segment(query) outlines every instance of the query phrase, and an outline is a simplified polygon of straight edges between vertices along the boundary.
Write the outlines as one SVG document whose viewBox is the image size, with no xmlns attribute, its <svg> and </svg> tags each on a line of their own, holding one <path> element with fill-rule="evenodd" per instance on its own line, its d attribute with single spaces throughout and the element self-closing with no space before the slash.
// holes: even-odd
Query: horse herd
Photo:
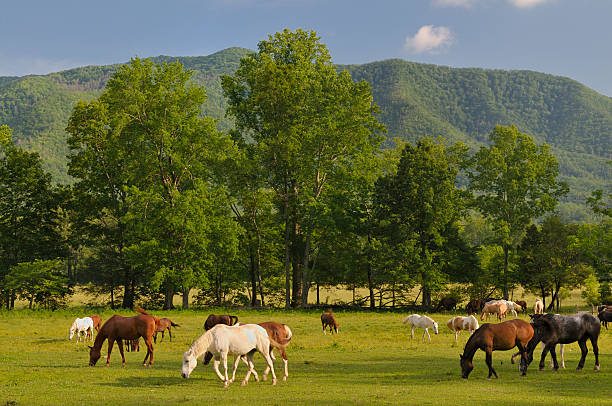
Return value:
<svg viewBox="0 0 612 406">
<path fill-rule="evenodd" d="M 518 318 L 496 324 L 485 323 L 480 328 L 474 315 L 453 317 L 447 321 L 448 328 L 455 333 L 455 344 L 460 330 L 470 331 L 470 336 L 460 357 L 461 375 L 467 379 L 473 368 L 472 360 L 478 349 L 484 351 L 489 372 L 488 379 L 498 375 L 492 366 L 492 352 L 517 347 L 519 351 L 513 355 L 511 360 L 520 355 L 519 370 L 524 377 L 533 358 L 533 353 L 538 343 L 542 342 L 542 350 L 539 368 L 543 369 L 546 355 L 550 352 L 552 366 L 556 371 L 559 367 L 556 354 L 556 345 L 561 343 L 561 356 L 564 344 L 579 342 L 581 357 L 577 370 L 583 368 L 588 350 L 585 342 L 590 340 L 595 358 L 595 370 L 600 370 L 598 340 L 601 326 L 612 320 L 612 306 L 600 306 L 597 318 L 588 313 L 580 313 L 572 315 L 544 314 L 537 301 L 529 323 Z M 182 378 L 188 378 L 195 367 L 201 355 L 204 366 L 214 359 L 213 369 L 225 388 L 234 381 L 237 368 L 241 360 L 246 364 L 248 371 L 241 384 L 246 386 L 252 374 L 257 382 L 260 378 L 254 368 L 253 357 L 255 352 L 260 352 L 268 364 L 261 378 L 265 381 L 271 371 L 273 386 L 278 382 L 272 361 L 276 361 L 272 349 L 277 349 L 281 354 L 284 365 L 283 382 L 288 376 L 286 348 L 294 335 L 288 325 L 271 321 L 257 324 L 241 324 L 236 316 L 210 314 L 204 324 L 205 333 L 195 341 L 183 355 L 181 374 Z M 155 317 L 139 307 L 135 307 L 138 315 L 130 317 L 115 315 L 101 325 L 101 318 L 94 315 L 75 320 L 70 329 L 70 340 L 77 334 L 77 343 L 80 338 L 93 340 L 93 329 L 98 332 L 90 352 L 89 366 L 95 366 L 101 355 L 101 348 L 105 340 L 109 340 L 106 366 L 109 366 L 114 342 L 118 345 L 124 367 L 126 363 L 123 347 L 124 339 L 129 346 L 135 344 L 142 337 L 148 351 L 142 365 L 149 366 L 153 364 L 153 345 L 158 332 L 169 331 L 171 341 L 171 328 L 180 326 L 168 319 Z M 412 339 L 416 328 L 423 328 L 423 342 L 426 334 L 431 342 L 429 327 L 438 335 L 438 323 L 428 316 L 413 314 L 406 317 L 403 323 L 410 325 Z M 481 321 L 486 314 L 496 313 L 500 321 L 508 310 L 520 311 L 527 305 L 498 300 L 491 303 L 484 303 L 481 308 Z M 321 315 L 323 332 L 338 333 L 338 324 L 331 309 Z M 235 356 L 231 376 L 228 372 L 227 359 L 230 354 Z M 223 363 L 224 373 L 218 369 Z M 470 310 L 478 309 L 479 304 Z"/>
</svg>

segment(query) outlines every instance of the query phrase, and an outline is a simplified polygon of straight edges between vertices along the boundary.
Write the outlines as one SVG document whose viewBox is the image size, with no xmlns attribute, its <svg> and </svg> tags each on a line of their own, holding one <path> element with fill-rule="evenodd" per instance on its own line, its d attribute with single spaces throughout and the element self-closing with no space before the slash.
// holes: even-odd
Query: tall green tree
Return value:
<svg viewBox="0 0 612 406">
<path fill-rule="evenodd" d="M 43 170 L 42 161 L 37 153 L 27 152 L 12 143 L 11 129 L 7 126 L 0 126 L 0 279 L 2 294 L 2 300 L 8 309 L 13 307 L 17 291 L 2 282 L 15 266 L 20 263 L 32 262 L 37 259 L 44 260 L 66 256 L 66 246 L 59 229 L 58 209 L 67 196 L 66 192 L 52 183 L 50 174 Z"/>
<path fill-rule="evenodd" d="M 196 275 L 206 260 L 206 226 L 212 215 L 228 216 L 227 210 L 206 211 L 212 205 L 229 206 L 223 178 L 224 166 L 230 158 L 233 148 L 231 139 L 219 133 L 212 118 L 202 116 L 201 107 L 206 100 L 205 89 L 190 81 L 192 72 L 184 70 L 180 63 L 160 64 L 134 58 L 130 64 L 120 67 L 110 80 L 104 93 L 96 101 L 78 104 L 71 118 L 68 130 L 71 134 L 70 147 L 77 152 L 71 157 L 70 172 L 78 179 L 77 186 L 85 200 L 93 201 L 92 205 L 84 205 L 88 217 L 111 217 L 102 227 L 118 254 L 125 258 L 125 287 L 124 306 L 132 305 L 137 273 L 164 291 L 166 308 L 172 307 L 172 298 L 176 292 L 182 292 L 184 308 L 188 306 L 189 292 L 198 279 Z"/>
<path fill-rule="evenodd" d="M 470 160 L 468 175 L 471 190 L 474 194 L 475 206 L 494 226 L 504 253 L 504 264 L 502 274 L 502 290 L 504 298 L 508 299 L 509 291 L 509 269 L 508 265 L 510 250 L 517 246 L 532 220 L 554 210 L 559 198 L 569 192 L 566 184 L 557 180 L 558 170 L 558 162 L 545 143 L 538 147 L 531 137 L 518 131 L 515 126 L 496 126 L 489 136 L 490 145 L 479 149 Z"/>
<path fill-rule="evenodd" d="M 313 236 L 318 228 L 317 219 L 324 207 L 320 202 L 326 186 L 342 166 L 349 165 L 357 154 L 373 154 L 381 141 L 379 134 L 384 129 L 374 115 L 379 111 L 373 100 L 370 86 L 364 81 L 354 83 L 347 72 L 337 72 L 326 47 L 315 33 L 301 30 L 291 31 L 286 29 L 273 35 L 258 44 L 258 53 L 243 58 L 234 76 L 223 76 L 222 86 L 229 105 L 227 112 L 235 121 L 238 132 L 252 140 L 257 145 L 261 168 L 265 170 L 265 178 L 269 186 L 276 192 L 279 210 L 283 214 L 285 227 L 284 246 L 284 262 L 286 282 L 286 305 L 298 306 L 306 302 L 311 279 Z M 291 281 L 293 296 L 289 296 Z"/>
<path fill-rule="evenodd" d="M 400 244 L 406 246 L 412 244 L 416 251 L 416 256 L 409 261 L 408 271 L 414 274 L 422 287 L 422 305 L 431 308 L 431 292 L 447 280 L 444 270 L 448 256 L 444 255 L 448 240 L 459 219 L 463 216 L 465 204 L 463 194 L 455 185 L 459 167 L 468 149 L 460 143 L 450 148 L 445 147 L 441 140 L 435 141 L 428 138 L 421 138 L 413 145 L 407 144 L 403 151 L 396 174 L 379 179 L 376 187 L 379 216 L 387 219 L 392 229 L 402 236 Z"/>
</svg>

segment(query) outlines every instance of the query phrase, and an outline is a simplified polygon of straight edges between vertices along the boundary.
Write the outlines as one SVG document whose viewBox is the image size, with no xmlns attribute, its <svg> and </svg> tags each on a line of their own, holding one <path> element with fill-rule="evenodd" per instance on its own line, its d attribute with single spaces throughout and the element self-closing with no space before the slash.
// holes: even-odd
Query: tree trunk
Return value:
<svg viewBox="0 0 612 406">
<path fill-rule="evenodd" d="M 285 195 L 284 207 L 285 213 L 285 254 L 284 258 L 285 278 L 285 308 L 291 308 L 291 285 L 290 242 L 290 229 L 289 206 L 289 198 L 288 191 Z"/>
<path fill-rule="evenodd" d="M 111 309 L 115 309 L 114 296 L 114 283 L 113 285 L 112 283 L 110 292 L 111 298 Z"/>
<path fill-rule="evenodd" d="M 372 274 L 371 265 L 369 261 L 368 260 L 367 268 L 368 286 L 369 290 L 370 302 L 370 307 L 371 309 L 375 309 L 375 304 L 374 289 L 373 285 Z"/>
<path fill-rule="evenodd" d="M 502 291 L 503 297 L 506 301 L 507 300 L 509 299 L 507 277 L 509 258 L 509 248 L 507 244 L 503 244 L 504 258 L 504 266 L 502 280 Z"/>
<path fill-rule="evenodd" d="M 427 310 L 430 310 L 432 305 L 431 300 L 431 291 L 429 286 L 424 285 L 422 288 L 422 295 L 423 293 L 422 303 L 423 307 Z"/>
<path fill-rule="evenodd" d="M 188 288 L 184 288 L 182 294 L 182 309 L 188 309 L 189 307 L 189 295 L 191 288 L 187 287 Z"/>
<path fill-rule="evenodd" d="M 320 303 L 320 293 L 319 289 L 320 287 L 318 281 L 316 284 L 317 304 L 318 306 Z"/>
<path fill-rule="evenodd" d="M 253 254 L 251 251 L 250 256 L 250 268 L 251 288 L 252 292 L 251 297 L 251 306 L 256 306 L 257 298 L 257 281 L 255 265 L 255 259 Z"/>
<path fill-rule="evenodd" d="M 163 310 L 169 310 L 174 308 L 173 301 L 174 293 L 174 288 L 170 287 L 167 287 L 165 291 L 164 303 Z"/>
<path fill-rule="evenodd" d="M 131 278 L 131 273 L 129 267 L 124 271 L 124 294 L 123 298 L 122 307 L 126 309 L 132 309 L 134 306 L 134 287 L 135 283 L 132 277 Z"/>
<path fill-rule="evenodd" d="M 298 245 L 299 228 L 299 224 L 293 222 L 292 229 L 292 237 L 293 242 L 292 247 L 292 292 L 291 305 L 293 308 L 297 308 L 301 305 L 302 295 L 302 271 L 301 262 L 299 259 L 299 253 L 300 251 Z"/>
</svg>

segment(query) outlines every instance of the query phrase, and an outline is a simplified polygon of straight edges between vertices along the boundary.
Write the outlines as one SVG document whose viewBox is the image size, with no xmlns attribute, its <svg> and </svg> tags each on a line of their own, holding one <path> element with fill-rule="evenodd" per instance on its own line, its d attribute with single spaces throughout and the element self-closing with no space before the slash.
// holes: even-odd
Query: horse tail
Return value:
<svg viewBox="0 0 612 406">
<path fill-rule="evenodd" d="M 180 325 L 171 321 L 170 322 L 172 327 L 180 327 Z"/>
<path fill-rule="evenodd" d="M 133 310 L 144 315 L 149 315 L 151 314 L 147 313 L 144 309 L 139 306 L 135 306 Z"/>
<path fill-rule="evenodd" d="M 237 322 L 238 324 L 238 318 L 239 317 L 235 316 L 230 315 L 229 317 L 230 321 L 230 326 L 232 326 L 236 324 Z"/>
<path fill-rule="evenodd" d="M 285 333 L 286 331 L 286 337 L 285 339 L 288 343 L 292 338 L 292 332 L 288 325 L 284 325 Z"/>
<path fill-rule="evenodd" d="M 286 346 L 288 344 L 282 344 L 273 339 L 272 337 L 268 336 L 270 342 L 270 346 L 276 348 L 280 350 L 283 350 Z"/>
</svg>

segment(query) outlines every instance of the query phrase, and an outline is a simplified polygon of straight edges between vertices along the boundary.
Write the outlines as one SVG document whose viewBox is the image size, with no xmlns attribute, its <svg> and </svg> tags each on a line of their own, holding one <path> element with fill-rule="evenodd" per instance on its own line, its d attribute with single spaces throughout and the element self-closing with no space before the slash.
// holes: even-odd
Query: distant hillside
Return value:
<svg viewBox="0 0 612 406">
<path fill-rule="evenodd" d="M 423 136 L 441 136 L 452 142 L 463 141 L 475 148 L 483 143 L 495 124 L 514 124 L 522 131 L 531 135 L 539 142 L 547 142 L 559 159 L 563 179 L 570 183 L 572 192 L 562 207 L 563 214 L 567 219 L 582 220 L 591 215 L 582 202 L 592 189 L 606 187 L 610 174 L 604 162 L 612 158 L 612 100 L 570 79 L 535 72 L 453 68 L 407 62 L 402 60 L 387 60 L 363 65 L 345 65 L 338 68 L 348 70 L 356 80 L 365 79 L 371 84 L 376 102 L 382 109 L 381 119 L 388 126 L 389 136 L 413 140 Z M 84 67 L 42 76 L 0 77 L 0 124 L 6 124 L 14 129 L 17 142 L 27 148 L 39 151 L 48 168 L 59 182 L 69 182 L 66 169 L 65 125 L 77 100 L 97 98 L 118 65 Z M 233 73 L 238 66 L 240 58 L 252 51 L 241 48 L 230 48 L 205 57 L 174 57 L 162 56 L 151 58 L 157 62 L 178 60 L 194 72 L 194 80 L 204 84 L 210 98 L 203 112 L 220 119 L 218 128 L 227 129 L 230 124 L 224 117 L 225 104 L 220 87 L 219 75 Z"/>
</svg>

